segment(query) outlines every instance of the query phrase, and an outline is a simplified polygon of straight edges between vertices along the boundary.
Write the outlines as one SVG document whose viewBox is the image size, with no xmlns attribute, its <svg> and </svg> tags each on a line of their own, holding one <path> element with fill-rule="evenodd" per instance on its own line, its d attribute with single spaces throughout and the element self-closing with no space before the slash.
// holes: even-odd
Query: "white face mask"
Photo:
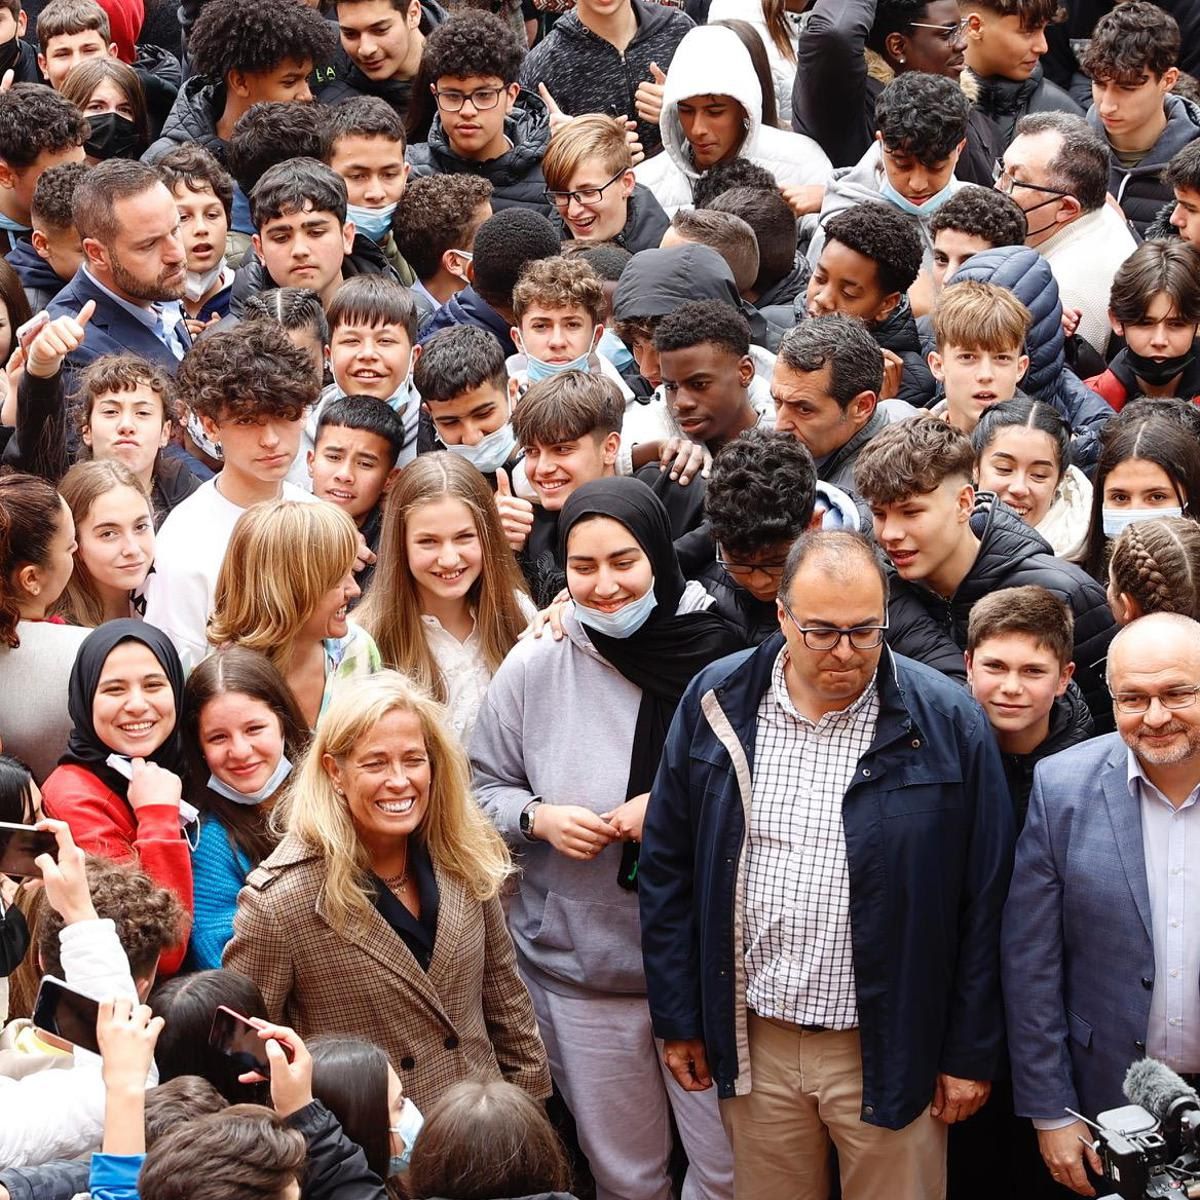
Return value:
<svg viewBox="0 0 1200 1200">
<path fill-rule="evenodd" d="M 517 441 L 511 422 L 506 422 L 500 428 L 487 435 L 474 445 L 459 444 L 445 446 L 447 450 L 458 455 L 474 465 L 482 474 L 491 474 L 508 461 Z"/>
<path fill-rule="evenodd" d="M 1118 509 L 1102 507 L 1103 532 L 1106 538 L 1115 538 L 1128 526 L 1137 522 L 1183 516 L 1183 509 L 1180 505 L 1160 508 L 1138 509 L 1130 508 Z"/>
<path fill-rule="evenodd" d="M 225 268 L 223 260 L 208 272 L 201 274 L 188 270 L 186 274 L 185 297 L 189 302 L 196 303 L 205 295 L 222 274 Z"/>
<path fill-rule="evenodd" d="M 113 752 L 106 758 L 106 765 L 131 782 L 133 775 L 133 769 L 132 758 Z M 196 821 L 199 815 L 199 811 L 187 801 L 181 799 L 179 807 L 181 826 L 187 826 Z"/>
<path fill-rule="evenodd" d="M 292 765 L 286 755 L 282 755 L 275 769 L 262 787 L 252 793 L 243 793 L 225 783 L 214 774 L 210 774 L 207 784 L 208 788 L 223 797 L 237 804 L 248 806 L 256 806 L 273 796 L 280 786 L 289 776 L 292 770 Z"/>
</svg>

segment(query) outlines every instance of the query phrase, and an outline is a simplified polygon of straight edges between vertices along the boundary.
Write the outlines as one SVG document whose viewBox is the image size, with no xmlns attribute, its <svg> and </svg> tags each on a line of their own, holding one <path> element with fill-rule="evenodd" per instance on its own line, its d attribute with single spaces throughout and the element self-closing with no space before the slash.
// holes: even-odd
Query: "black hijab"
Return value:
<svg viewBox="0 0 1200 1200">
<path fill-rule="evenodd" d="M 560 556 L 565 566 L 570 530 L 585 517 L 601 516 L 613 519 L 629 530 L 651 563 L 657 604 L 646 623 L 628 638 L 614 638 L 587 627 L 587 635 L 593 646 L 619 673 L 642 690 L 626 792 L 627 800 L 650 790 L 664 748 L 669 727 L 684 690 L 699 671 L 717 659 L 745 647 L 733 629 L 714 613 L 701 611 L 680 614 L 676 612 L 686 586 L 673 543 L 668 515 L 661 501 L 645 483 L 632 477 L 613 477 L 588 483 L 575 490 L 564 505 L 559 518 Z"/>
<path fill-rule="evenodd" d="M 93 724 L 93 702 L 105 661 L 112 650 L 124 642 L 136 641 L 148 648 L 160 664 L 170 684 L 175 699 L 176 722 L 169 738 L 146 759 L 182 777 L 186 768 L 179 722 L 183 709 L 184 673 L 178 654 L 167 635 L 152 625 L 133 619 L 120 619 L 104 623 L 87 636 L 79 648 L 70 676 L 68 709 L 73 725 L 66 752 L 59 760 L 60 764 L 74 764 L 84 767 L 122 798 L 127 797 L 128 779 L 107 765 L 107 759 L 115 750 L 100 739 Z"/>
</svg>

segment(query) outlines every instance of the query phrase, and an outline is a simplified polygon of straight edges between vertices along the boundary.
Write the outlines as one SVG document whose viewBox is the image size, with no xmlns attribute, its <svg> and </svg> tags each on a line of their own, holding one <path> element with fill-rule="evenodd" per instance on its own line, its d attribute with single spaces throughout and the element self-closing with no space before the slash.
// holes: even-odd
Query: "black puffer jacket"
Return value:
<svg viewBox="0 0 1200 1200">
<path fill-rule="evenodd" d="M 182 83 L 182 70 L 178 57 L 157 46 L 139 44 L 134 68 L 142 85 L 146 100 L 150 140 L 158 138 L 170 114 Z"/>
<path fill-rule="evenodd" d="M 796 252 L 791 270 L 764 290 L 754 304 L 769 321 L 788 327 L 795 321 L 794 308 L 796 298 L 804 296 L 812 272 L 804 253 Z"/>
<path fill-rule="evenodd" d="M 670 220 L 652 192 L 641 184 L 636 184 L 627 204 L 627 220 L 621 231 L 611 239 L 613 243 L 635 254 L 643 250 L 659 247 L 664 233 L 670 226 Z M 572 235 L 556 208 L 551 215 L 551 220 L 559 230 L 564 241 L 569 240 Z"/>
<path fill-rule="evenodd" d="M 18 43 L 18 58 L 12 69 L 14 70 L 14 83 L 43 83 L 44 80 L 37 62 L 37 52 L 34 46 L 21 38 Z M 29 25 L 34 25 L 34 20 L 30 19 Z"/>
<path fill-rule="evenodd" d="M 731 579 L 723 567 L 714 561 L 699 574 L 699 581 L 714 600 L 713 610 L 735 629 L 746 646 L 758 646 L 779 630 L 777 607 L 774 601 L 761 601 Z"/>
<path fill-rule="evenodd" d="M 197 143 L 224 164 L 227 144 L 217 135 L 216 124 L 225 106 L 225 85 L 211 82 L 202 76 L 193 76 L 186 81 L 180 90 L 162 128 L 162 134 L 141 157 L 144 162 L 155 164 L 178 145 Z"/>
<path fill-rule="evenodd" d="M 976 102 L 978 107 L 992 122 L 1000 148 L 1007 147 L 1012 140 L 1017 121 L 1026 114 L 1051 111 L 1061 111 L 1083 116 L 1085 110 L 1069 95 L 1045 77 L 1040 63 L 1028 78 L 1020 82 L 1000 77 L 974 77 L 978 90 Z"/>
<path fill-rule="evenodd" d="M 550 136 L 549 114 L 546 106 L 536 94 L 522 91 L 504 124 L 504 132 L 512 147 L 499 157 L 481 163 L 462 158 L 452 150 L 438 117 L 434 118 L 427 141 L 409 146 L 407 157 L 415 174 L 421 176 L 440 174 L 470 174 L 485 177 L 493 186 L 492 210 L 518 205 L 533 208 L 549 216 L 550 209 L 544 198 L 545 184 L 541 164 Z"/>
<path fill-rule="evenodd" d="M 936 383 L 923 352 L 916 321 L 906 296 L 899 305 L 883 322 L 871 327 L 870 331 L 881 348 L 892 351 L 904 361 L 898 398 L 918 408 L 926 407 L 933 401 L 936 391 Z M 797 304 L 802 305 L 804 297 L 799 297 Z"/>
<path fill-rule="evenodd" d="M 1040 584 L 1069 605 L 1074 615 L 1074 657 L 1078 682 L 1100 733 L 1112 729 L 1111 702 L 1103 679 L 1107 649 L 1117 630 L 1103 587 L 1079 566 L 1054 557 L 1050 545 L 990 493 L 980 492 L 969 524 L 980 543 L 976 560 L 950 600 L 944 599 L 922 584 L 901 579 L 889 564 L 891 583 L 888 643 L 895 652 L 911 657 L 960 680 L 965 677 L 963 660 L 970 610 L 978 599 L 1003 588 Z"/>
</svg>

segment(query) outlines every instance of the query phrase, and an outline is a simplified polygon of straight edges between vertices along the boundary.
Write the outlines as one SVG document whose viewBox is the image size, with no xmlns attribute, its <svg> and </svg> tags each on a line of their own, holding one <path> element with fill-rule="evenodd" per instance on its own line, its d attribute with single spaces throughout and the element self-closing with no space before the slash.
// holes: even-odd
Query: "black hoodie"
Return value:
<svg viewBox="0 0 1200 1200">
<path fill-rule="evenodd" d="M 1040 63 L 1026 80 L 1016 81 L 1001 77 L 975 77 L 978 88 L 976 106 L 993 122 L 1000 147 L 1006 147 L 1012 141 L 1016 124 L 1025 114 L 1053 111 L 1062 111 L 1083 117 L 1085 111 L 1067 93 L 1044 77 L 1043 69 Z"/>
</svg>

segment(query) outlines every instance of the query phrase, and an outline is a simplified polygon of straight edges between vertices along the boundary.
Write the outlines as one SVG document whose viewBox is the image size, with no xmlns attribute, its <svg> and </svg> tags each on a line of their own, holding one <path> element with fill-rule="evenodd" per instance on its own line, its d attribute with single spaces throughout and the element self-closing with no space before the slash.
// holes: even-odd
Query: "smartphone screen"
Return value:
<svg viewBox="0 0 1200 1200">
<path fill-rule="evenodd" d="M 264 1042 L 255 1026 L 246 1018 L 224 1006 L 219 1006 L 215 1012 L 209 1038 L 209 1045 L 229 1057 L 246 1071 L 257 1071 L 265 1077 L 269 1075 L 269 1063 Z"/>
<path fill-rule="evenodd" d="M 35 859 L 42 854 L 48 853 L 55 858 L 57 854 L 57 840 L 52 832 L 45 830 L 37 830 L 28 825 L 0 823 L 0 874 L 18 877 L 32 876 L 41 877 L 41 870 L 35 865 Z"/>
<path fill-rule="evenodd" d="M 32 1019 L 35 1028 L 46 1035 L 99 1054 L 100 1050 L 96 1033 L 99 1010 L 99 1002 L 71 988 L 61 980 L 48 976 L 42 979 L 36 999 Z"/>
</svg>

